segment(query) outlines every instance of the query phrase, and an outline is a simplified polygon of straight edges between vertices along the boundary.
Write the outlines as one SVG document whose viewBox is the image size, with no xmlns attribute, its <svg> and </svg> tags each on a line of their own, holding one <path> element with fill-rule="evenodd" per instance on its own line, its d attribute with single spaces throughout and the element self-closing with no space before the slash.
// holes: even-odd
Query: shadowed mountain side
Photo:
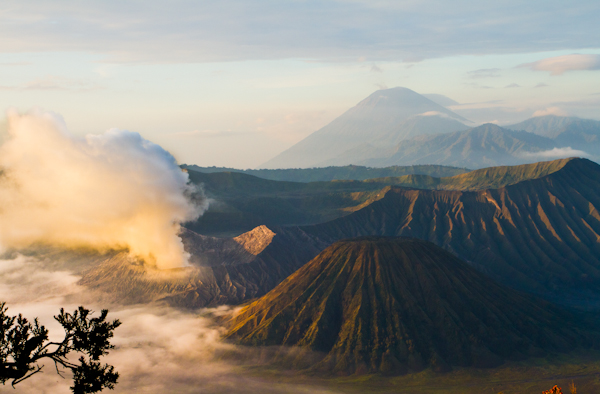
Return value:
<svg viewBox="0 0 600 394">
<path fill-rule="evenodd" d="M 411 117 L 421 114 L 434 112 L 445 116 L 441 122 L 450 118 L 454 119 L 451 128 L 455 127 L 456 120 L 466 120 L 450 110 L 407 88 L 393 88 L 377 91 L 343 114 L 324 127 L 318 130 L 269 161 L 259 167 L 264 168 L 300 168 L 314 167 L 326 160 L 334 157 L 362 143 L 371 141 L 392 133 L 402 133 L 401 124 Z"/>
<path fill-rule="evenodd" d="M 272 181 L 241 173 L 202 173 L 190 170 L 190 179 L 194 184 L 201 185 L 207 197 L 213 200 L 208 209 L 198 220 L 184 224 L 188 228 L 199 233 L 216 236 L 231 237 L 261 225 L 273 226 L 310 224 L 328 221 L 346 214 L 345 208 L 358 205 L 369 199 L 371 195 L 381 189 L 384 185 L 354 181 L 313 182 L 309 183 Z"/>
<path fill-rule="evenodd" d="M 381 136 L 372 142 L 377 146 L 395 146 L 404 140 L 424 135 L 428 135 L 461 131 L 469 129 L 470 127 L 454 119 L 442 116 L 432 115 L 423 116 L 418 115 L 408 119 L 400 125 L 397 130 L 393 130 Z"/>
<path fill-rule="evenodd" d="M 342 373 L 403 373 L 430 366 L 437 371 L 447 371 L 450 365 L 492 367 L 501 364 L 503 359 L 520 359 L 550 351 L 567 351 L 586 341 L 574 324 L 574 316 L 549 304 L 496 284 L 451 254 L 428 242 L 403 238 L 357 238 L 338 242 L 329 247 L 263 297 L 246 306 L 232 318 L 227 336 L 247 345 L 278 345 L 307 347 L 326 355 L 313 369 Z"/>
<path fill-rule="evenodd" d="M 468 130 L 442 134 L 430 135 L 424 135 L 400 142 L 396 145 L 381 149 L 370 146 L 357 147 L 333 158 L 319 163 L 320 166 L 346 164 L 352 164 L 376 167 L 385 167 L 395 165 L 403 165 L 434 164 L 473 168 L 479 168 L 500 165 L 515 165 L 534 161 L 527 154 L 551 149 L 555 147 L 555 143 L 552 139 L 523 131 L 508 130 L 492 124 L 486 124 Z"/>
<path fill-rule="evenodd" d="M 341 239 L 365 235 L 410 236 L 430 241 L 466 260 L 475 267 L 501 282 L 525 291 L 537 293 L 564 303 L 574 302 L 581 305 L 586 303 L 586 291 L 593 291 L 593 300 L 597 303 L 600 292 L 600 218 L 598 211 L 600 204 L 600 166 L 586 159 L 571 159 L 560 170 L 541 178 L 523 181 L 503 188 L 473 192 L 417 190 L 391 188 L 384 196 L 352 214 L 320 225 L 305 226 L 300 229 L 329 244 Z"/>
<path fill-rule="evenodd" d="M 190 170 L 190 179 L 196 184 L 202 185 L 206 195 L 213 200 L 207 212 L 195 222 L 185 224 L 191 230 L 207 235 L 226 237 L 234 236 L 263 224 L 269 226 L 317 224 L 335 219 L 362 208 L 379 198 L 387 185 L 424 189 L 467 190 L 478 190 L 501 187 L 528 179 L 537 178 L 559 170 L 568 160 L 555 161 L 510 167 L 496 167 L 478 170 L 452 177 L 436 178 L 425 175 L 412 175 L 371 179 L 363 181 L 343 181 L 300 183 L 271 181 L 239 173 L 201 173 Z"/>
<path fill-rule="evenodd" d="M 299 225 L 325 222 L 347 214 L 350 208 L 358 206 L 369 200 L 387 184 L 375 182 L 349 181 L 314 182 L 309 183 L 272 181 L 240 173 L 202 173 L 190 170 L 189 177 L 194 184 L 201 185 L 206 196 L 213 200 L 208 209 L 198 220 L 184 224 L 187 228 L 206 235 L 231 237 L 261 225 L 273 226 L 288 225 Z"/>
<path fill-rule="evenodd" d="M 129 256 L 127 252 L 116 253 L 90 267 L 82 273 L 81 284 L 118 297 L 121 302 L 134 303 L 146 303 L 156 301 L 165 301 L 176 307 L 194 308 L 227 304 L 238 304 L 266 293 L 327 246 L 299 231 L 290 234 L 283 229 L 275 229 L 276 233 L 263 226 L 233 239 L 224 239 L 202 236 L 186 229 L 182 235 L 186 250 L 192 254 L 189 267 L 170 270 L 156 270 Z M 287 253 L 289 248 L 293 248 L 295 253 Z"/>
<path fill-rule="evenodd" d="M 195 165 L 184 165 L 180 166 L 189 171 L 204 173 L 227 172 L 237 172 L 255 176 L 260 178 L 277 181 L 300 182 L 326 182 L 336 180 L 363 180 L 376 178 L 401 176 L 413 174 L 429 175 L 435 177 L 448 177 L 464 173 L 470 170 L 463 168 L 434 165 L 402 166 L 396 166 L 380 168 L 372 168 L 368 167 L 351 165 L 347 166 L 334 166 L 318 168 L 266 169 L 249 169 L 243 170 L 225 167 L 202 167 Z"/>
</svg>

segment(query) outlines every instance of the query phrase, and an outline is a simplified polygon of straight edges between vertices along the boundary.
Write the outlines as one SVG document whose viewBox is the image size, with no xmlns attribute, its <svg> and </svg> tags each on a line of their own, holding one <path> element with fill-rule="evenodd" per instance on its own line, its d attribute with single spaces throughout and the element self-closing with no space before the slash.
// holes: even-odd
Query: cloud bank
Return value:
<svg viewBox="0 0 600 394">
<path fill-rule="evenodd" d="M 587 70 L 600 70 L 600 55 L 571 54 L 543 59 L 535 62 L 523 64 L 517 67 L 529 68 L 535 71 L 546 71 L 554 76 L 561 75 L 568 71 Z"/>
<path fill-rule="evenodd" d="M 573 149 L 570 147 L 564 147 L 560 148 L 554 148 L 549 150 L 537 152 L 523 152 L 520 157 L 535 159 L 550 159 L 550 160 L 562 158 L 575 157 L 590 157 L 591 155 L 584 151 Z"/>
<path fill-rule="evenodd" d="M 57 268 L 52 270 L 48 261 L 17 255 L 13 260 L 0 260 L 0 301 L 6 301 L 11 316 L 20 313 L 29 318 L 39 317 L 41 323 L 50 330 L 50 340 L 60 340 L 64 330 L 52 319 L 63 306 L 67 311 L 73 311 L 81 304 L 97 312 L 103 309 L 109 309 L 108 319 L 121 319 L 122 325 L 115 330 L 115 335 L 111 343 L 116 346 L 103 361 L 115 366 L 120 376 L 114 391 L 107 392 L 118 394 L 161 393 L 196 394 L 250 393 L 263 394 L 332 394 L 332 390 L 312 384 L 299 384 L 265 376 L 254 376 L 244 369 L 244 365 L 261 366 L 261 354 L 254 349 L 237 346 L 220 341 L 222 330 L 206 315 L 206 311 L 184 312 L 161 305 L 147 305 L 125 306 L 109 300 L 104 294 L 78 285 L 79 277 L 62 267 L 60 262 L 52 261 Z M 54 363 L 48 362 L 41 373 L 15 386 L 0 386 L 0 390 L 17 394 L 67 394 L 72 381 L 69 373 L 65 373 L 64 379 L 56 375 Z M 76 263 L 84 266 L 90 262 L 81 260 Z M 213 313 L 226 311 L 223 307 Z"/>
<path fill-rule="evenodd" d="M 70 133 L 61 119 L 54 115 L 37 111 L 24 115 L 8 112 L 8 137 L 0 147 L 0 243 L 3 248 L 22 248 L 34 243 L 48 243 L 66 247 L 85 246 L 101 249 L 116 248 L 128 248 L 132 254 L 138 256 L 160 268 L 186 266 L 188 257 L 178 236 L 181 222 L 197 218 L 206 207 L 192 203 L 187 174 L 181 171 L 173 157 L 161 147 L 146 140 L 136 133 L 113 129 L 103 134 L 77 137 Z"/>
<path fill-rule="evenodd" d="M 546 2 L 542 8 L 535 2 L 508 0 L 498 3 L 485 3 L 466 0 L 443 2 L 434 0 L 412 1 L 377 1 L 355 0 L 327 1 L 225 0 L 217 2 L 196 2 L 188 0 L 174 0 L 168 3 L 155 0 L 147 0 L 143 8 L 136 3 L 109 0 L 98 2 L 74 2 L 65 0 L 20 2 L 9 0 L 0 13 L 0 52 L 8 53 L 53 51 L 97 53 L 114 62 L 199 62 L 295 58 L 343 61 L 355 61 L 360 58 L 371 60 L 411 60 L 470 54 L 511 53 L 590 48 L 597 48 L 600 37 L 597 23 L 600 6 L 597 1 L 583 0 L 576 3 Z"/>
<path fill-rule="evenodd" d="M 555 106 L 551 107 L 548 107 L 542 110 L 538 110 L 533 113 L 532 117 L 539 117 L 548 115 L 563 116 L 568 116 L 568 113 L 560 108 Z"/>
</svg>

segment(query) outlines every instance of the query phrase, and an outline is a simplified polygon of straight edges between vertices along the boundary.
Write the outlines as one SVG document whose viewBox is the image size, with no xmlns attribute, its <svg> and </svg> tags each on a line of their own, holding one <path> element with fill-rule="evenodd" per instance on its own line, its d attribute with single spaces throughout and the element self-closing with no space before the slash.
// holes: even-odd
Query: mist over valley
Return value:
<svg viewBox="0 0 600 394">
<path fill-rule="evenodd" d="M 127 2 L 7 1 L 0 9 L 0 253 L 0 391 L 21 394 L 155 393 L 358 394 L 587 394 L 600 392 L 600 32 L 600 2 L 592 1 L 541 3 L 511 0 L 500 3 L 417 1 L 307 1 Z"/>
</svg>

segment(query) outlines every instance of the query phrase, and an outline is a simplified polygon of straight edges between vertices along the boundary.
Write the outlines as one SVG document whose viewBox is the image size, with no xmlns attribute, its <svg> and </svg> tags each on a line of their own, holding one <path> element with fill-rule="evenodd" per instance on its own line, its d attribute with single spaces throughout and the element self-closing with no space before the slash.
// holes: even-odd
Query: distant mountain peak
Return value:
<svg viewBox="0 0 600 394">
<path fill-rule="evenodd" d="M 426 97 L 408 88 L 402 87 L 395 87 L 393 88 L 377 90 L 366 98 L 357 104 L 354 108 L 363 108 L 376 107 L 389 108 L 397 110 L 401 110 L 404 108 L 415 108 L 419 107 L 426 108 L 437 108 L 437 110 L 432 110 L 420 112 L 416 111 L 412 115 L 408 115 L 406 118 L 426 112 L 436 112 L 461 121 L 466 121 L 466 119 L 456 114 Z"/>
<path fill-rule="evenodd" d="M 384 136 L 388 139 L 394 139 L 393 134 L 405 135 L 404 124 L 410 118 L 420 114 L 436 112 L 440 114 L 439 133 L 456 130 L 456 123 L 460 121 L 468 121 L 459 115 L 410 89 L 402 87 L 396 87 L 376 91 L 327 125 L 323 127 L 261 166 L 261 168 L 303 168 L 314 167 L 347 151 L 363 144 L 367 144 Z M 339 165 L 352 164 L 354 163 L 335 163 Z"/>
</svg>

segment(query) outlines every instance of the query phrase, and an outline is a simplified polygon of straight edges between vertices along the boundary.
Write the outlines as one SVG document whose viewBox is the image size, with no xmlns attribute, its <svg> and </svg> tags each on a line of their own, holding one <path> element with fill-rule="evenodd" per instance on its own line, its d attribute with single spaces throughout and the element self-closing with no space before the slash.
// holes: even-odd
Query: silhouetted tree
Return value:
<svg viewBox="0 0 600 394">
<path fill-rule="evenodd" d="M 71 314 L 66 312 L 61 307 L 60 314 L 54 317 L 66 331 L 62 342 L 50 342 L 48 338 L 48 330 L 35 319 L 32 323 L 21 315 L 15 316 L 7 316 L 5 303 L 0 303 L 0 380 L 3 384 L 11 380 L 13 386 L 41 371 L 44 367 L 37 362 L 43 359 L 49 359 L 54 362 L 57 374 L 61 375 L 61 368 L 72 370 L 74 383 L 71 389 L 74 394 L 95 393 L 107 388 L 113 389 L 119 376 L 112 365 L 100 363 L 99 358 L 115 347 L 108 342 L 113 336 L 113 331 L 122 323 L 118 320 L 106 322 L 107 310 L 102 310 L 100 317 L 89 317 L 93 312 L 81 306 Z M 73 363 L 66 357 L 74 353 L 80 353 L 79 363 Z"/>
</svg>

